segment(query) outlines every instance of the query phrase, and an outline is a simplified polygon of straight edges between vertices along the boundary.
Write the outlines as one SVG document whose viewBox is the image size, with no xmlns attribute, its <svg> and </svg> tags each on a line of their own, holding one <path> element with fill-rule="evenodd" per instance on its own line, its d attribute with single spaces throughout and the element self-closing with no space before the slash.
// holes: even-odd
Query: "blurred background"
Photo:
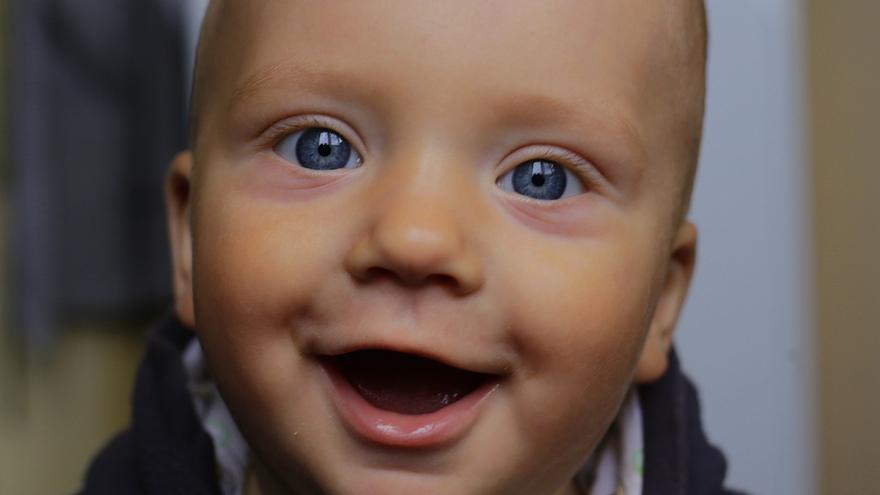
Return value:
<svg viewBox="0 0 880 495">
<path fill-rule="evenodd" d="M 677 338 L 684 367 L 699 385 L 708 435 L 725 450 L 730 462 L 729 484 L 758 494 L 876 494 L 880 483 L 880 399 L 876 384 L 880 376 L 880 201 L 875 193 L 880 182 L 880 127 L 874 119 L 880 112 L 880 2 L 868 0 L 707 0 L 711 27 L 709 90 L 705 138 L 692 214 L 701 229 L 700 260 L 692 292 Z M 161 180 L 171 155 L 186 146 L 186 107 L 195 35 L 205 0 L 0 0 L 0 263 L 0 494 L 72 493 L 79 487 L 90 456 L 128 421 L 130 391 L 149 322 L 168 308 L 170 284 L 161 195 Z"/>
</svg>

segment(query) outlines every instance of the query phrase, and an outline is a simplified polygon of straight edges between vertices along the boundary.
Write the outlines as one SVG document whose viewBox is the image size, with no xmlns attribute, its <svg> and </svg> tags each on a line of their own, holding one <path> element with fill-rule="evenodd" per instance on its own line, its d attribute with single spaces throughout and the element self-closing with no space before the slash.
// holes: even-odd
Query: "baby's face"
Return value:
<svg viewBox="0 0 880 495">
<path fill-rule="evenodd" d="M 362 1 L 306 2 L 230 1 L 221 9 L 215 46 L 203 53 L 206 68 L 195 153 L 177 159 L 170 182 L 179 315 L 198 331 L 216 381 L 242 431 L 270 473 L 262 482 L 289 488 L 310 482 L 333 494 L 560 494 L 602 437 L 633 381 L 654 379 L 664 370 L 667 345 L 689 280 L 695 233 L 689 225 L 673 221 L 682 135 L 669 120 L 671 79 L 662 68 L 670 37 L 665 2 L 634 0 L 462 2 Z"/>
</svg>

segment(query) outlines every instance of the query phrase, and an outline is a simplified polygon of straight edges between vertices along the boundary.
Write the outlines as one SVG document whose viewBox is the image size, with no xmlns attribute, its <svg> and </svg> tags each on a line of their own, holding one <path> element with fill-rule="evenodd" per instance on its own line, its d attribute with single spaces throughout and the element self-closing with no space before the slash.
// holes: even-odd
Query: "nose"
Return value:
<svg viewBox="0 0 880 495">
<path fill-rule="evenodd" d="M 466 295 L 479 289 L 484 279 L 483 267 L 470 239 L 463 221 L 467 213 L 455 204 L 455 192 L 445 191 L 449 198 L 443 199 L 443 192 L 427 192 L 398 183 L 397 189 L 378 201 L 367 232 L 355 243 L 346 260 L 347 269 L 353 277 L 362 282 L 385 278 L 409 287 L 437 285 L 447 287 L 458 295 Z"/>
</svg>

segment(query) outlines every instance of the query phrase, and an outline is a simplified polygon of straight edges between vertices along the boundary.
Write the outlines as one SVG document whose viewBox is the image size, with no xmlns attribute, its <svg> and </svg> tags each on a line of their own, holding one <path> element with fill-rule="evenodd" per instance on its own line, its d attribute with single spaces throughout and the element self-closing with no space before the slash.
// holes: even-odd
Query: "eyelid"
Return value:
<svg viewBox="0 0 880 495">
<path fill-rule="evenodd" d="M 360 156 L 362 160 L 366 159 L 364 151 L 366 147 L 364 142 L 360 138 L 358 133 L 350 126 L 338 119 L 317 114 L 308 114 L 288 118 L 274 124 L 264 131 L 258 139 L 257 146 L 260 150 L 268 150 L 273 149 L 284 139 L 296 133 L 311 128 L 324 128 L 332 130 L 346 139 Z"/>
<path fill-rule="evenodd" d="M 518 149 L 503 160 L 506 164 L 498 176 L 502 176 L 528 160 L 546 160 L 555 162 L 568 169 L 580 178 L 585 185 L 588 192 L 592 191 L 604 193 L 609 191 L 609 185 L 607 180 L 599 170 L 597 166 L 577 153 L 567 149 L 549 145 L 533 145 Z"/>
</svg>

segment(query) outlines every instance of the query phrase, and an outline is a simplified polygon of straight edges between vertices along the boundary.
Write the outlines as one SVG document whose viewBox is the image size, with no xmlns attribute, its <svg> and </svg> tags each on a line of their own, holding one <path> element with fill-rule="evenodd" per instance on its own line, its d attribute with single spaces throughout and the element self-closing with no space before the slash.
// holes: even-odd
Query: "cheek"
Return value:
<svg viewBox="0 0 880 495">
<path fill-rule="evenodd" d="M 236 182 L 229 180 L 203 182 L 195 213 L 193 286 L 197 329 L 214 378 L 244 434 L 258 446 L 272 451 L 267 458 L 288 459 L 309 459 L 308 445 L 332 445 L 321 420 L 331 414 L 324 403 L 300 399 L 318 396 L 322 377 L 312 362 L 304 359 L 296 341 L 293 323 L 321 317 L 310 314 L 316 300 L 329 297 L 328 292 L 337 291 L 345 274 L 341 272 L 339 260 L 343 258 L 354 223 L 340 214 L 339 205 L 333 203 L 283 202 L 258 198 L 236 189 Z"/>
<path fill-rule="evenodd" d="M 196 228 L 194 232 L 194 289 L 197 307 L 211 308 L 211 315 L 201 311 L 200 317 L 213 319 L 214 313 L 225 318 L 259 320 L 265 325 L 287 325 L 296 312 L 335 276 L 348 245 L 349 231 L 353 225 L 353 217 L 341 213 L 336 202 L 283 201 L 251 193 L 241 182 L 227 179 L 208 184 L 198 203 Z"/>
<path fill-rule="evenodd" d="M 524 384 L 516 398 L 521 417 L 527 423 L 534 442 L 543 442 L 542 438 L 556 439 L 559 445 L 571 445 L 573 456 L 585 455 L 593 444 L 598 441 L 612 419 L 629 386 L 647 328 L 653 295 L 652 282 L 655 260 L 651 254 L 632 247 L 647 244 L 621 235 L 616 242 L 593 240 L 577 244 L 566 241 L 554 245 L 529 243 L 530 250 L 516 255 L 522 258 L 507 295 L 512 301 L 510 323 L 526 364 Z M 560 440 L 577 434 L 584 442 L 565 442 Z"/>
<path fill-rule="evenodd" d="M 253 390 L 254 397 L 276 390 L 291 390 L 286 382 L 298 376 L 301 360 L 299 350 L 293 343 L 291 322 L 308 320 L 312 300 L 322 297 L 320 291 L 333 291 L 340 276 L 339 261 L 347 244 L 344 240 L 350 227 L 333 204 L 285 203 L 255 197 L 237 190 L 235 180 L 205 182 L 197 205 L 194 235 L 194 299 L 198 332 L 213 361 L 223 363 L 217 369 L 236 385 L 223 384 L 229 389 Z"/>
<path fill-rule="evenodd" d="M 655 264 L 650 252 L 639 251 L 639 241 L 624 241 L 617 242 L 589 241 L 578 245 L 550 246 L 542 249 L 535 243 L 526 243 L 531 249 L 518 255 L 521 262 L 508 264 L 517 268 L 508 278 L 515 288 L 507 295 L 513 300 L 511 321 L 518 322 L 516 336 L 528 360 L 538 368 L 556 363 L 560 366 L 594 367 L 604 365 L 607 360 L 618 362 L 638 348 L 647 326 L 653 294 Z"/>
</svg>

